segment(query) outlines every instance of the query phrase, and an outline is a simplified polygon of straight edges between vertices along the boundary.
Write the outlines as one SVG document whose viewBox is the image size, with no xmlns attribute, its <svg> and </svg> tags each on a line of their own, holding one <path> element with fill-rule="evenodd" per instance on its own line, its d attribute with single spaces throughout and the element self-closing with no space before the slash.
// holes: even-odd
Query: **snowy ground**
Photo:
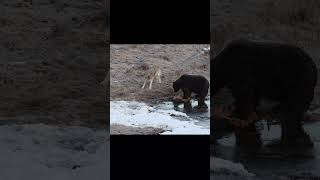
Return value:
<svg viewBox="0 0 320 180">
<path fill-rule="evenodd" d="M 219 180 L 220 179 L 225 179 L 234 180 L 238 179 L 251 180 L 255 179 L 255 174 L 253 174 L 249 172 L 245 169 L 241 163 L 235 163 L 230 161 L 215 157 L 211 157 L 210 160 L 210 165 L 211 179 Z"/>
<path fill-rule="evenodd" d="M 8 125 L 0 126 L 0 155 L 1 153 L 0 169 L 1 179 L 12 180 L 19 180 L 23 179 L 28 180 L 40 179 L 53 180 L 86 180 L 91 179 L 100 180 L 105 180 L 110 178 L 109 165 L 109 158 L 110 160 L 109 149 L 110 143 L 107 131 L 101 130 L 95 130 L 84 127 L 74 126 L 68 126 L 60 127 L 41 124 L 30 124 L 28 125 Z"/>
<path fill-rule="evenodd" d="M 141 102 L 129 101 L 111 101 L 111 105 L 110 124 L 119 124 L 127 126 L 138 127 L 151 127 L 163 129 L 166 132 L 160 134 L 209 134 L 211 129 L 195 124 L 199 121 L 188 116 L 187 114 L 173 110 L 163 109 L 157 109 L 146 104 Z"/>
</svg>

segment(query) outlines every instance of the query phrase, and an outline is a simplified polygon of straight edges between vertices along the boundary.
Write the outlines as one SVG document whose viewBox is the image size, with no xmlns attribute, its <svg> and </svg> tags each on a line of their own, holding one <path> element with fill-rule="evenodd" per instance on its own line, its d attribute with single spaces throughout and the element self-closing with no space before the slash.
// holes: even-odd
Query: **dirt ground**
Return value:
<svg viewBox="0 0 320 180">
<path fill-rule="evenodd" d="M 102 0 L 90 2 L 85 0 L 73 1 L 53 1 L 49 0 L 39 1 L 4 0 L 0 2 L 0 37 L 1 53 L 0 70 L 1 74 L 0 83 L 0 117 L 11 118 L 13 123 L 23 123 L 84 124 L 89 126 L 106 127 L 107 123 L 106 92 L 99 83 L 104 79 L 107 67 L 107 57 L 108 22 L 106 14 L 106 2 Z"/>
<path fill-rule="evenodd" d="M 202 75 L 210 81 L 210 72 L 209 55 L 205 55 L 203 52 L 203 48 L 208 48 L 210 45 L 153 45 L 149 44 L 133 45 L 123 45 L 111 44 L 110 51 L 110 96 L 111 100 L 121 100 L 138 101 L 152 104 L 170 100 L 175 95 L 172 88 L 172 83 L 180 77 L 177 74 L 178 71 L 189 74 Z M 111 125 L 111 134 L 158 134 L 162 132 L 161 129 L 149 127 L 143 128 L 137 128 L 120 125 Z M 156 64 L 159 66 L 162 72 L 161 77 L 162 81 L 161 85 L 156 79 L 153 83 L 151 91 L 148 88 L 149 83 L 145 89 L 141 88 L 144 82 L 144 78 L 147 71 L 145 67 L 153 68 Z"/>
<path fill-rule="evenodd" d="M 290 43 L 298 46 L 304 49 L 313 59 L 319 68 L 320 63 L 320 2 L 316 0 L 308 0 L 304 1 L 294 0 L 244 0 L 240 1 L 232 0 L 211 0 L 210 12 L 210 23 L 212 54 L 213 55 L 219 52 L 227 42 L 233 39 L 241 38 L 265 41 L 272 41 Z M 320 105 L 320 91 L 319 80 L 316 89 L 314 103 Z"/>
<path fill-rule="evenodd" d="M 110 134 L 115 135 L 125 134 L 128 135 L 157 135 L 163 132 L 163 129 L 150 127 L 140 128 L 135 128 L 127 126 L 116 124 L 111 125 Z"/>
</svg>

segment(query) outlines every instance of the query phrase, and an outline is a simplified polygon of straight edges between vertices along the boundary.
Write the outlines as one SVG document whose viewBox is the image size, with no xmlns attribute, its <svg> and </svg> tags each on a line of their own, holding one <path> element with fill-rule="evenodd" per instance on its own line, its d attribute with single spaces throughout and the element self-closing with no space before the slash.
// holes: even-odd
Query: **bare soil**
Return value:
<svg viewBox="0 0 320 180">
<path fill-rule="evenodd" d="M 113 124 L 111 125 L 110 134 L 115 135 L 158 135 L 163 132 L 164 132 L 164 130 L 159 128 L 147 127 L 143 128 L 135 127 L 131 127 L 117 124 Z"/>
<path fill-rule="evenodd" d="M 77 124 L 101 127 L 107 127 L 106 91 L 99 83 L 104 79 L 107 67 L 107 57 L 108 21 L 105 1 L 101 0 L 89 2 L 85 0 L 69 1 L 53 1 L 49 0 L 39 1 L 9 0 L 2 0 L 0 4 L 0 39 L 1 53 L 0 70 L 1 74 L 0 81 L 0 117 L 10 117 L 15 123 L 48 123 Z"/>
</svg>

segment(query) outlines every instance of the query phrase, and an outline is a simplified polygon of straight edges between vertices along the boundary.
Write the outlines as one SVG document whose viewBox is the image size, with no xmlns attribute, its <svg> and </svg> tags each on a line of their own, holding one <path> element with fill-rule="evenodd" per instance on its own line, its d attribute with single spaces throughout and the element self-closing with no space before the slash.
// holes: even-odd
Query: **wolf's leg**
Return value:
<svg viewBox="0 0 320 180">
<path fill-rule="evenodd" d="M 142 89 L 145 88 L 146 82 L 147 81 L 146 78 L 142 87 Z"/>
<path fill-rule="evenodd" d="M 154 78 L 153 76 L 150 80 L 149 89 L 152 89 L 152 85 Z"/>
<path fill-rule="evenodd" d="M 160 75 L 159 73 L 158 78 L 159 83 L 161 83 L 161 73 Z"/>
</svg>

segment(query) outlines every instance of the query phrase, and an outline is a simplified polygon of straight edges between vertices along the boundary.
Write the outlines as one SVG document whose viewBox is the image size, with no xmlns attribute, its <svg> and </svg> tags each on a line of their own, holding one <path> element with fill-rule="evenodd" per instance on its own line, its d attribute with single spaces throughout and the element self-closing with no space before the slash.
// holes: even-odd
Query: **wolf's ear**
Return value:
<svg viewBox="0 0 320 180">
<path fill-rule="evenodd" d="M 183 73 L 183 69 L 179 69 L 175 71 L 175 75 L 176 79 L 179 79 L 180 77 Z"/>
</svg>

